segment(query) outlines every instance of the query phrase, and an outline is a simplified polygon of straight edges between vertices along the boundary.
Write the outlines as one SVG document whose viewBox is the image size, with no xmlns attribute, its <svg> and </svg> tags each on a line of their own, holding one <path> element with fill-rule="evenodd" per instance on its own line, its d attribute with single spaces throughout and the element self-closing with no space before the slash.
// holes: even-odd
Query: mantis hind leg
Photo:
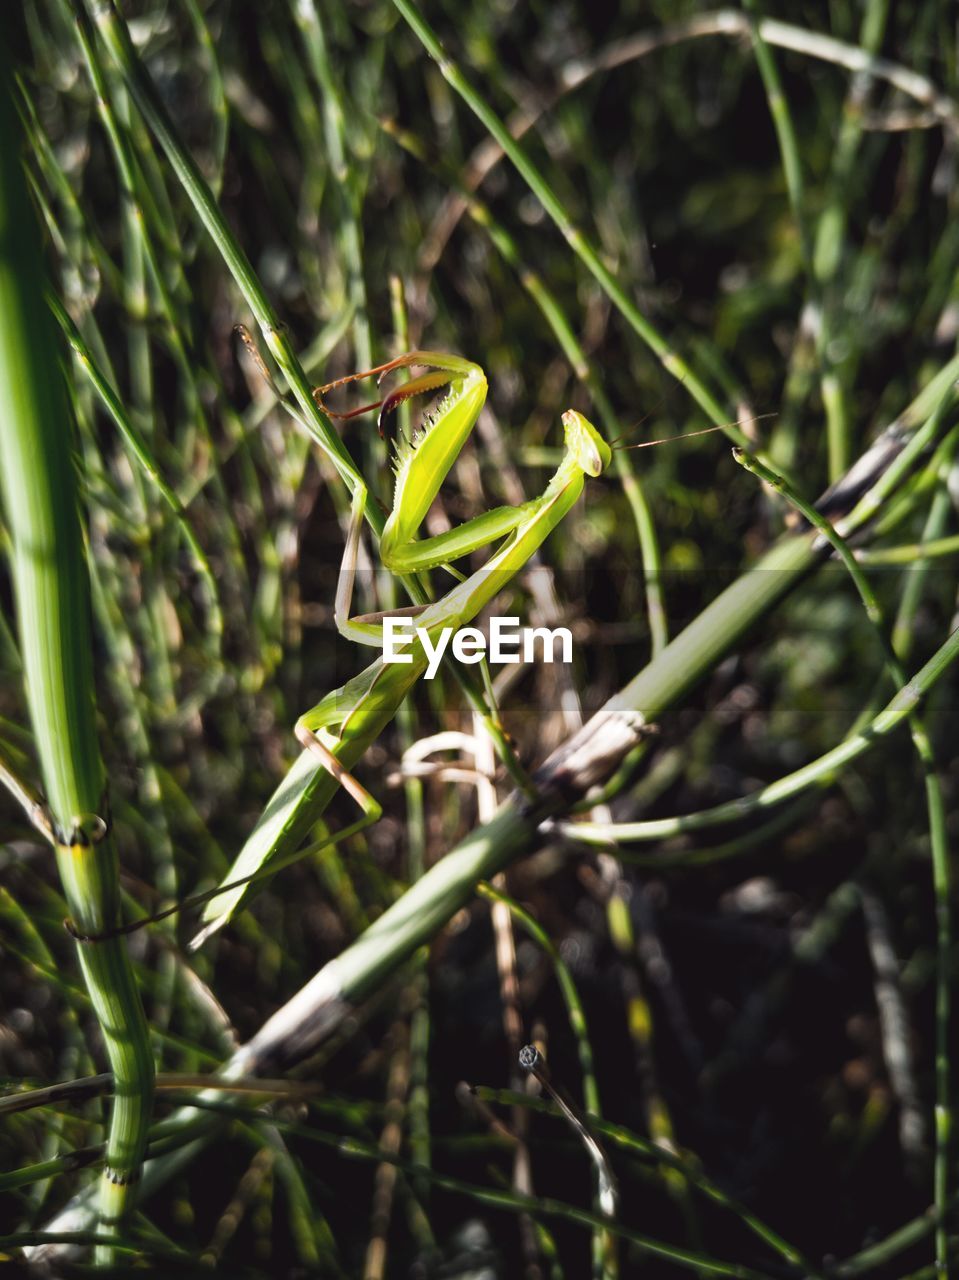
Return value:
<svg viewBox="0 0 959 1280">
<path fill-rule="evenodd" d="M 202 917 L 203 926 L 190 945 L 194 950 L 244 906 L 252 885 L 307 854 L 341 843 L 377 820 L 383 811 L 377 802 L 334 755 L 337 738 L 323 731 L 334 726 L 343 726 L 373 688 L 383 664 L 375 664 L 324 699 L 300 718 L 295 735 L 307 750 L 295 761 L 232 866 L 224 883 L 195 901 L 209 901 Z M 283 853 L 283 832 L 297 811 L 319 792 L 316 804 L 322 814 L 333 793 L 313 763 L 317 759 L 336 784 L 345 788 L 363 811 L 360 820 L 306 848 Z"/>
<path fill-rule="evenodd" d="M 339 760 L 330 748 L 301 718 L 296 727 L 296 735 L 302 746 L 313 754 L 360 808 L 363 816 L 331 837 L 326 843 L 333 844 L 342 842 L 379 820 L 383 811 L 381 805 Z"/>
<path fill-rule="evenodd" d="M 379 802 L 355 777 L 337 756 L 334 749 L 340 739 L 327 732 L 330 726 L 339 725 L 343 732 L 354 709 L 369 695 L 383 671 L 383 665 L 376 663 L 342 687 L 330 694 L 298 720 L 294 732 L 302 747 L 312 755 L 343 790 L 347 792 L 360 808 L 362 816 L 323 842 L 323 847 L 343 842 L 379 820 L 383 811 Z"/>
<path fill-rule="evenodd" d="M 214 889 L 177 904 L 172 911 L 179 911 L 183 906 L 207 904 L 202 916 L 202 927 L 189 944 L 190 951 L 198 949 L 210 936 L 226 924 L 245 902 L 252 886 L 268 878 L 307 855 L 320 853 L 349 839 L 377 821 L 382 816 L 382 806 L 337 759 L 328 746 L 301 722 L 297 726 L 297 738 L 361 807 L 361 817 L 335 833 L 327 832 L 319 841 L 302 848 L 296 848 L 278 857 L 271 856 L 275 844 L 265 849 L 250 839 L 231 869 L 242 874 L 230 876 Z M 297 786 L 301 791 L 307 785 L 311 771 L 304 771 L 301 757 L 287 776 L 287 781 L 297 773 Z M 171 915 L 171 909 L 140 922 L 136 926 Z"/>
</svg>

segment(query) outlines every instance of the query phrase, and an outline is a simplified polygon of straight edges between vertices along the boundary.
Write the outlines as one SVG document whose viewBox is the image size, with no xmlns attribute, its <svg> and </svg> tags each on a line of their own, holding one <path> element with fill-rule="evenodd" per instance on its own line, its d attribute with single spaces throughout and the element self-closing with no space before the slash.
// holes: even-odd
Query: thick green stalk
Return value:
<svg viewBox="0 0 959 1280">
<path fill-rule="evenodd" d="M 42 291 L 43 264 L 39 238 L 20 162 L 20 126 L 13 103 L 12 79 L 4 62 L 0 74 L 0 296 L 0 483 L 11 545 L 11 562 L 28 703 L 56 845 L 57 861 L 74 926 L 79 935 L 98 935 L 121 922 L 117 854 L 109 829 L 103 772 L 96 738 L 89 593 L 72 458 L 71 424 L 54 328 Z M 128 1207 L 144 1151 L 150 1117 L 154 1069 L 148 1028 L 124 940 L 78 943 L 79 958 L 116 1083 L 100 1202 L 102 1220 L 115 1225 Z"/>
</svg>

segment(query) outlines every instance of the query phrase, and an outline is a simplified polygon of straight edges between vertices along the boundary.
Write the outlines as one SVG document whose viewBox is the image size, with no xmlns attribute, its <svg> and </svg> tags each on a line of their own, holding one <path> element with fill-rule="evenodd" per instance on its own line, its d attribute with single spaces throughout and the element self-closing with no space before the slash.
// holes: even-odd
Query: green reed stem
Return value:
<svg viewBox="0 0 959 1280">
<path fill-rule="evenodd" d="M 959 553 L 959 535 L 950 535 L 917 543 L 911 543 L 879 548 L 857 550 L 855 554 L 859 563 L 868 566 L 880 566 L 911 565 L 922 559 L 945 557 Z"/>
<path fill-rule="evenodd" d="M 877 517 L 923 453 L 939 441 L 945 425 L 957 403 L 957 379 L 959 375 L 959 356 L 956 356 L 936 375 L 915 399 L 898 421 L 904 426 L 926 419 L 912 433 L 905 446 L 857 503 L 848 516 L 838 522 L 842 537 L 847 538 Z M 949 448 L 945 440 L 938 444 L 938 449 Z M 935 467 L 929 474 L 935 476 Z"/>
<path fill-rule="evenodd" d="M 0 481 L 11 544 L 11 563 L 28 705 L 53 828 L 57 862 L 73 923 L 79 934 L 99 934 L 118 926 L 121 916 L 117 852 L 107 825 L 109 816 L 95 725 L 89 589 L 77 503 L 71 422 L 52 321 L 39 284 L 44 275 L 40 243 L 20 163 L 20 125 L 13 103 L 12 80 L 4 63 L 0 93 L 0 301 Z M 129 1208 L 146 1143 L 151 1110 L 154 1065 L 146 1021 L 124 939 L 77 944 L 80 964 L 116 1083 L 99 1204 L 102 1221 L 116 1227 Z M 98 1261 L 111 1261 L 111 1247 L 98 1249 Z"/>
<path fill-rule="evenodd" d="M 776 61 L 763 35 L 757 0 L 745 0 L 754 52 L 766 95 L 777 138 L 789 202 L 798 233 L 809 307 L 812 313 L 812 336 L 801 323 L 796 336 L 796 352 L 793 364 L 791 386 L 805 383 L 806 345 L 813 347 L 826 423 L 830 482 L 835 482 L 849 465 L 848 421 L 838 379 L 829 366 L 828 344 L 823 333 L 825 319 L 820 284 L 814 268 L 812 241 L 806 216 L 801 153 L 787 98 L 784 92 Z"/>
<path fill-rule="evenodd" d="M 799 144 L 775 59 L 762 33 L 760 13 L 757 0 L 743 0 L 748 18 L 754 53 L 765 91 L 770 112 L 777 138 L 789 202 L 798 233 L 803 263 L 807 272 L 811 271 L 811 249 L 804 208 L 804 186 Z"/>
<path fill-rule="evenodd" d="M 843 451 L 848 443 L 848 410 L 842 378 L 834 365 L 830 350 L 842 297 L 842 279 L 840 271 L 846 240 L 847 208 L 855 187 L 853 179 L 863 131 L 863 116 L 872 79 L 867 72 L 857 72 L 851 79 L 833 152 L 828 195 L 813 232 L 813 274 L 819 289 L 821 308 L 818 344 L 821 366 L 821 394 L 827 418 L 827 437 L 830 447 L 830 478 L 835 480 L 848 464 L 848 458 Z M 881 46 L 889 10 L 888 0 L 866 0 L 859 34 L 859 48 L 873 57 Z"/>
<path fill-rule="evenodd" d="M 576 1043 L 583 1081 L 583 1098 L 585 1109 L 596 1117 L 601 1116 L 599 1094 L 585 1011 L 570 970 L 546 931 L 533 916 L 515 900 L 485 881 L 477 885 L 477 892 L 490 901 L 503 903 L 545 952 L 553 967 Z"/>
<path fill-rule="evenodd" d="M 899 605 L 890 633 L 891 644 L 901 662 L 908 660 L 917 637 L 916 616 L 932 566 L 932 559 L 925 549 L 934 544 L 948 523 L 953 510 L 953 506 L 947 479 L 954 463 L 949 458 L 940 469 L 941 484 L 933 496 L 922 533 L 923 542 L 919 544 L 901 593 Z"/>
</svg>

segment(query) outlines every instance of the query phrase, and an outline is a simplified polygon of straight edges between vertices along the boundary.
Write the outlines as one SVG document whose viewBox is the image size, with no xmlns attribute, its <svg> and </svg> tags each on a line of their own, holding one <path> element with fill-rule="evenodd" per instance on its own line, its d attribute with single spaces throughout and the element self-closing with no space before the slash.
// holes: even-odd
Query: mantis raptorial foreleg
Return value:
<svg viewBox="0 0 959 1280">
<path fill-rule="evenodd" d="M 586 476 L 598 476 L 612 459 L 609 445 L 582 415 L 571 410 L 564 413 L 565 454 L 542 495 L 517 507 L 498 507 L 439 535 L 418 540 L 416 533 L 470 433 L 485 400 L 487 383 L 482 368 L 461 358 L 434 352 L 413 352 L 365 374 L 355 374 L 316 390 L 319 403 L 330 390 L 363 377 L 412 366 L 425 366 L 431 371 L 417 376 L 373 404 L 338 416 L 351 417 L 370 408 L 380 408 L 380 427 L 398 405 L 411 396 L 448 386 L 448 394 L 412 435 L 395 440 L 395 501 L 383 531 L 379 553 L 385 566 L 397 573 L 413 573 L 443 566 L 492 543 L 499 543 L 483 567 L 459 581 L 439 600 L 401 612 L 418 615 L 418 629 L 432 640 L 443 628 L 459 628 L 474 618 L 524 566 L 579 498 Z M 296 735 L 306 750 L 287 775 L 225 878 L 230 882 L 255 877 L 272 860 L 283 862 L 343 785 L 360 805 L 364 816 L 347 831 L 360 830 L 379 816 L 380 806 L 350 772 L 387 725 L 428 666 L 423 641 L 415 638 L 408 647 L 409 663 L 385 663 L 382 657 L 304 714 L 297 723 Z M 359 543 L 368 494 L 364 485 L 354 491 L 342 573 L 335 604 L 336 623 L 342 634 L 367 645 L 382 646 L 383 614 L 350 617 Z M 244 903 L 251 888 L 242 886 L 213 900 L 204 914 L 206 937 Z"/>
<path fill-rule="evenodd" d="M 449 563 L 486 546 L 515 530 L 532 504 L 499 507 L 471 519 L 452 530 L 420 540 L 415 535 L 472 430 L 486 399 L 487 383 L 482 367 L 461 358 L 431 351 L 414 351 L 373 369 L 344 377 L 317 389 L 314 394 L 325 412 L 345 420 L 377 408 L 380 432 L 400 404 L 414 396 L 449 386 L 446 397 L 409 438 L 398 436 L 395 451 L 396 486 L 393 509 L 384 528 L 378 552 L 385 567 L 397 573 L 412 573 L 442 566 L 461 579 Z M 379 647 L 382 642 L 382 630 L 371 618 L 353 619 L 350 614 L 359 542 L 368 496 L 365 486 L 354 491 L 348 535 L 335 608 L 336 625 L 342 634 L 355 641 Z M 401 385 L 380 400 L 346 412 L 333 411 L 324 399 L 331 390 L 375 374 L 381 379 L 397 369 L 425 365 L 432 370 Z M 413 617 L 418 605 L 405 613 Z"/>
</svg>

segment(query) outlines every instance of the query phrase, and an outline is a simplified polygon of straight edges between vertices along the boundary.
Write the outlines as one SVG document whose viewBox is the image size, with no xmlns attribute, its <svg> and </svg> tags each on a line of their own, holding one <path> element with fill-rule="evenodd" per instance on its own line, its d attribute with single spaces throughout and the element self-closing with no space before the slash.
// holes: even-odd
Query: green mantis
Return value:
<svg viewBox="0 0 959 1280">
<path fill-rule="evenodd" d="M 434 602 L 398 612 L 416 616 L 417 638 L 412 638 L 402 662 L 386 662 L 382 656 L 299 718 L 294 732 L 305 749 L 265 808 L 263 815 L 226 876 L 227 888 L 208 903 L 195 947 L 243 905 L 261 875 L 291 861 L 297 844 L 342 786 L 359 805 L 362 816 L 324 843 L 342 842 L 379 818 L 382 808 L 350 772 L 393 718 L 402 702 L 427 668 L 427 653 L 420 635 L 436 638 L 445 628 L 459 628 L 472 620 L 523 567 L 578 500 L 587 477 L 598 477 L 611 461 L 611 448 L 582 414 L 570 409 L 563 415 L 565 454 L 542 494 L 522 505 L 494 508 L 440 535 L 419 539 L 415 535 L 470 434 L 485 401 L 488 382 L 480 366 L 462 358 L 438 352 L 414 351 L 367 372 L 348 376 L 317 390 L 318 401 L 334 388 L 361 378 L 413 367 L 427 369 L 373 404 L 335 416 L 348 417 L 379 407 L 381 428 L 404 399 L 447 387 L 445 398 L 409 437 L 400 434 L 394 443 L 395 499 L 380 542 L 380 556 L 386 568 L 399 573 L 414 573 L 443 566 L 458 580 L 449 592 Z M 356 642 L 381 648 L 385 614 L 351 615 L 359 543 L 368 496 L 366 486 L 356 486 L 334 613 L 339 632 Z M 486 564 L 466 578 L 449 562 L 498 542 Z"/>
</svg>

